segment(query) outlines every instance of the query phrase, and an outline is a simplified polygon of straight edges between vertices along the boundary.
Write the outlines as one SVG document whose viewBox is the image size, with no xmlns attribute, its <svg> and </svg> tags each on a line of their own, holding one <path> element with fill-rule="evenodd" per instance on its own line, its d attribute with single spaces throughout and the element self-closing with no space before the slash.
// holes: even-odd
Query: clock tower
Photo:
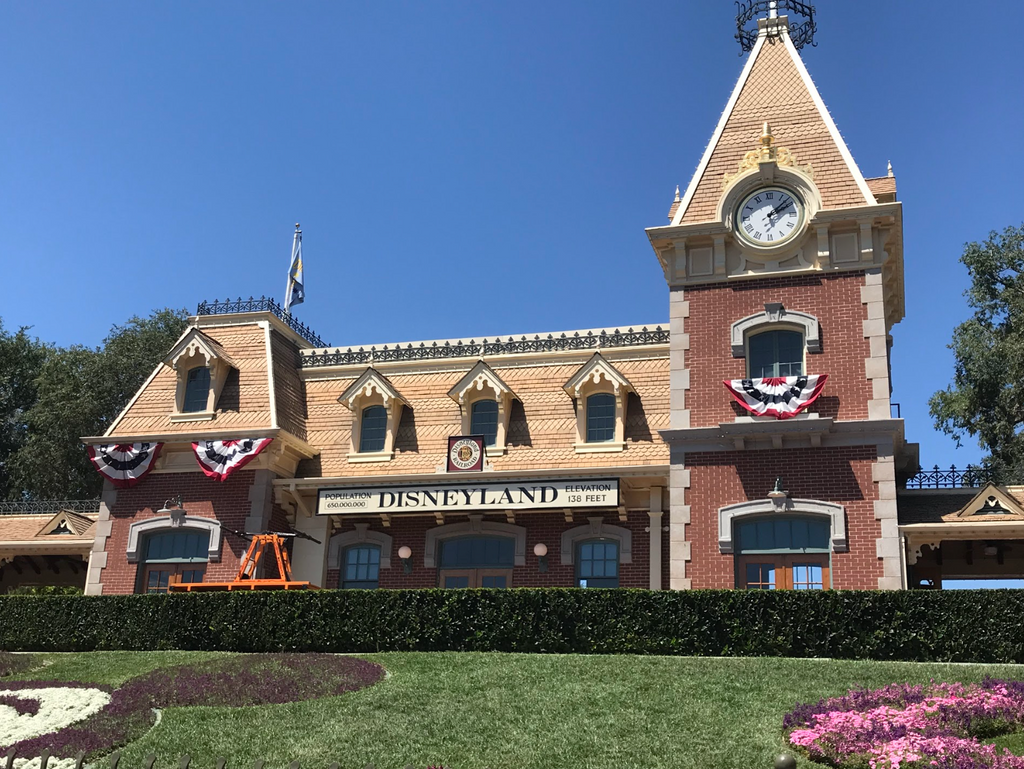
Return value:
<svg viewBox="0 0 1024 769">
<path fill-rule="evenodd" d="M 741 7 L 739 38 L 749 56 L 692 179 L 670 208 L 670 224 L 646 230 L 670 289 L 671 345 L 671 428 L 661 433 L 671 449 L 669 537 L 669 587 L 678 588 L 898 589 L 904 585 L 896 509 L 897 478 L 916 469 L 916 446 L 904 442 L 903 421 L 891 415 L 889 360 L 892 328 L 904 315 L 902 216 L 893 175 L 864 178 L 797 52 L 813 33 L 813 9 L 799 2 L 754 0 Z M 756 30 L 743 31 L 743 21 L 756 21 Z"/>
</svg>

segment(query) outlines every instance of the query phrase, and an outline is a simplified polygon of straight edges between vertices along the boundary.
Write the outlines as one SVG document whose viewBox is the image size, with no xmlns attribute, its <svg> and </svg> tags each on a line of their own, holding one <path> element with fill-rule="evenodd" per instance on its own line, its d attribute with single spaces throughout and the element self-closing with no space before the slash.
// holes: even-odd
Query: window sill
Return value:
<svg viewBox="0 0 1024 769">
<path fill-rule="evenodd" d="M 486 446 L 484 452 L 486 457 L 490 457 L 501 456 L 505 455 L 507 450 L 505 446 Z"/>
<path fill-rule="evenodd" d="M 348 453 L 348 463 L 363 463 L 384 462 L 389 461 L 394 457 L 394 452 L 375 452 L 371 453 Z"/>
<path fill-rule="evenodd" d="M 169 420 L 173 423 L 208 421 L 215 419 L 215 412 L 211 411 L 203 411 L 199 412 L 188 412 L 172 413 Z"/>
<path fill-rule="evenodd" d="M 625 442 L 609 442 L 605 443 L 579 443 L 575 444 L 575 451 L 577 454 L 588 453 L 614 453 L 623 451 L 625 448 Z"/>
</svg>

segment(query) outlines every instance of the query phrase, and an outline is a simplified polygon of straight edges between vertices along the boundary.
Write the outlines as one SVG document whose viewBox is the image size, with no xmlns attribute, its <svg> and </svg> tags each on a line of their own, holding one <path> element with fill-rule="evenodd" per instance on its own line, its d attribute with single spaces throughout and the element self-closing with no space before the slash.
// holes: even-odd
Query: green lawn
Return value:
<svg viewBox="0 0 1024 769">
<path fill-rule="evenodd" d="M 255 758 L 265 758 L 271 768 L 299 759 L 304 769 L 326 766 L 331 762 L 360 769 L 370 762 L 380 768 L 442 764 L 454 768 L 675 769 L 767 769 L 783 745 L 780 730 L 782 715 L 795 703 L 843 693 L 849 688 L 901 681 L 979 680 L 985 675 L 1024 677 L 1024 667 L 769 659 L 431 653 L 390 653 L 364 656 L 385 666 L 391 675 L 377 685 L 344 696 L 308 702 L 250 708 L 175 708 L 164 710 L 162 723 L 123 751 L 131 766 L 138 766 L 146 753 L 157 753 L 160 767 L 176 766 L 179 754 L 189 753 L 200 766 L 211 767 L 217 756 L 227 756 L 231 768 L 247 769 Z M 171 652 L 137 653 L 47 654 L 47 668 L 21 677 L 117 683 L 157 667 L 208 659 L 214 654 Z"/>
</svg>

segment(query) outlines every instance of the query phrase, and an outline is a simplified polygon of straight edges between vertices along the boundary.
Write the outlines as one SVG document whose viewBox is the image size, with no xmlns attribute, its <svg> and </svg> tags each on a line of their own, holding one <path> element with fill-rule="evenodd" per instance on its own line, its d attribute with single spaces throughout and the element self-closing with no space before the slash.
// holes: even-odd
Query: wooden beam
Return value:
<svg viewBox="0 0 1024 769">
<path fill-rule="evenodd" d="M 626 522 L 628 519 L 628 515 L 625 506 L 619 506 L 618 509 L 618 517 L 621 522 Z"/>
<path fill-rule="evenodd" d="M 511 510 L 506 510 L 505 512 L 507 523 L 511 524 L 515 524 L 516 522 L 515 516 L 515 512 Z"/>
<path fill-rule="evenodd" d="M 573 523 L 573 510 L 567 507 L 564 511 L 564 516 L 565 522 L 569 523 Z"/>
<path fill-rule="evenodd" d="M 391 524 L 391 518 L 390 514 L 381 513 L 380 516 L 382 524 L 385 528 L 389 528 Z"/>
</svg>

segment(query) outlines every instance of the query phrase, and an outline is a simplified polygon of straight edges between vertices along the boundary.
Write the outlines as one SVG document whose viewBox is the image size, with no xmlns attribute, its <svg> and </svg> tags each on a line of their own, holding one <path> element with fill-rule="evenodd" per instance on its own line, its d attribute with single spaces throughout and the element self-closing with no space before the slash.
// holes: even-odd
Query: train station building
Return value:
<svg viewBox="0 0 1024 769">
<path fill-rule="evenodd" d="M 84 436 L 98 470 L 109 478 L 95 516 L 84 584 L 87 594 L 163 592 L 172 584 L 230 580 L 238 570 L 248 532 L 297 532 L 290 553 L 294 577 L 325 588 L 560 587 L 870 589 L 941 586 L 941 580 L 984 564 L 995 575 L 1013 572 L 1012 539 L 1024 536 L 1024 511 L 1014 489 L 906 490 L 906 481 L 918 472 L 917 446 L 906 441 L 902 419 L 892 417 L 890 369 L 894 327 L 904 315 L 902 207 L 883 159 L 870 160 L 876 176 L 862 174 L 800 57 L 804 31 L 779 16 L 757 19 L 745 64 L 707 146 L 679 152 L 668 161 L 683 169 L 699 158 L 695 175 L 671 203 L 668 223 L 645 230 L 666 282 L 664 310 L 634 326 L 483 338 L 467 327 L 465 338 L 332 348 L 270 300 L 202 304 L 185 332 L 104 436 Z"/>
</svg>

